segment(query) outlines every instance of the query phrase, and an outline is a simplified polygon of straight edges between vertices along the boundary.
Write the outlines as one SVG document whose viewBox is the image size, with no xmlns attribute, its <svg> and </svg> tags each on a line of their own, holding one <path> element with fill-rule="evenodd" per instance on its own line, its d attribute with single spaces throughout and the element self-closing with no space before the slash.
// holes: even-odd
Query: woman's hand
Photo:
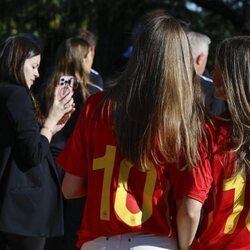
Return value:
<svg viewBox="0 0 250 250">
<path fill-rule="evenodd" d="M 60 86 L 56 86 L 54 96 L 54 101 L 49 111 L 49 114 L 44 123 L 44 128 L 48 128 L 52 134 L 52 135 L 61 130 L 68 120 L 75 109 L 75 106 L 73 98 L 73 91 L 71 87 L 69 86 L 63 86 L 63 88 Z"/>
</svg>

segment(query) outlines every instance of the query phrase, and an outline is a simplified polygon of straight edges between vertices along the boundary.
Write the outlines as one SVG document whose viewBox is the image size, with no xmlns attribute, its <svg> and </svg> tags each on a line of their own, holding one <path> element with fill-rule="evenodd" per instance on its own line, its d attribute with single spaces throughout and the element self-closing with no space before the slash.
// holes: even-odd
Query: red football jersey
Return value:
<svg viewBox="0 0 250 250">
<path fill-rule="evenodd" d="M 112 118 L 110 112 L 110 105 L 102 103 L 105 93 L 97 93 L 89 98 L 84 107 L 77 122 L 76 127 L 71 137 L 56 162 L 68 173 L 86 178 L 87 182 L 87 197 L 81 227 L 78 232 L 78 239 L 77 246 L 79 247 L 85 242 L 101 236 L 107 236 L 132 232 L 146 233 L 160 235 L 168 237 L 175 237 L 176 233 L 175 216 L 175 208 L 172 194 L 173 178 L 171 178 L 173 172 L 170 164 L 169 167 L 160 166 L 151 162 L 151 169 L 146 172 L 142 172 L 122 156 L 116 142 L 114 132 L 112 129 Z"/>
<path fill-rule="evenodd" d="M 217 118 L 214 121 L 214 127 L 208 125 L 207 128 L 209 135 L 210 152 L 204 152 L 205 157 L 201 164 L 193 170 L 191 174 L 186 173 L 180 175 L 180 182 L 186 184 L 178 187 L 177 199 L 185 196 L 192 198 L 204 203 L 204 213 L 202 219 L 201 226 L 198 233 L 198 238 L 194 245 L 193 249 L 198 250 L 242 250 L 250 249 L 250 178 L 245 171 L 235 172 L 234 170 L 236 166 L 235 155 L 231 148 L 232 146 L 230 141 L 231 129 L 230 121 L 225 119 Z"/>
</svg>

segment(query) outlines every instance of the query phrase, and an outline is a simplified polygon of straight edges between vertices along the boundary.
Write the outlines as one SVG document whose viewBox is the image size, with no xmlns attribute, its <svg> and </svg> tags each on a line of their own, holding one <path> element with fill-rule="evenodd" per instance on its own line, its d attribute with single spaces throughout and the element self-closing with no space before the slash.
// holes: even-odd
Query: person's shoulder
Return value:
<svg viewBox="0 0 250 250">
<path fill-rule="evenodd" d="M 24 97 L 26 98 L 28 94 L 27 89 L 23 86 L 17 84 L 13 84 L 6 82 L 2 82 L 0 85 L 0 93 L 2 98 L 7 99 L 14 99 L 19 100 L 19 99 Z"/>
<path fill-rule="evenodd" d="M 100 91 L 96 93 L 91 95 L 87 100 L 85 104 L 85 106 L 97 106 L 99 102 L 100 103 L 105 97 L 105 92 L 101 91 Z"/>
<path fill-rule="evenodd" d="M 199 75 L 199 76 L 201 87 L 205 89 L 210 88 L 214 88 L 214 85 L 213 80 L 208 77 L 201 75 Z"/>
<path fill-rule="evenodd" d="M 89 96 L 89 99 L 88 97 L 87 101 L 91 101 L 100 99 L 106 95 L 106 92 L 104 91 L 99 91 L 99 92 L 92 94 L 94 95 Z"/>
<path fill-rule="evenodd" d="M 200 79 L 205 83 L 209 84 L 213 84 L 213 80 L 207 76 L 203 75 L 199 75 Z"/>
<path fill-rule="evenodd" d="M 98 92 L 98 93 L 91 95 L 87 100 L 84 105 L 84 109 L 82 111 L 81 115 L 86 124 L 90 124 L 91 128 L 92 127 L 96 126 L 97 121 L 101 122 L 105 116 L 105 118 L 109 117 L 110 111 L 109 101 L 108 103 L 107 101 L 107 97 L 105 92 Z M 87 123 L 85 122 L 88 121 Z"/>
<path fill-rule="evenodd" d="M 98 92 L 103 91 L 103 87 L 95 84 L 91 82 L 89 83 L 88 84 L 88 88 L 90 95 L 92 95 Z"/>
<path fill-rule="evenodd" d="M 104 87 L 103 80 L 101 76 L 96 70 L 92 69 L 91 68 L 90 75 L 90 81 L 93 86 L 93 88 L 94 88 L 98 91 L 102 91 Z"/>
<path fill-rule="evenodd" d="M 7 113 L 10 119 L 15 122 L 19 122 L 25 119 L 27 119 L 27 117 L 31 115 L 33 116 L 33 109 L 32 98 L 27 88 L 24 87 L 24 86 L 12 84 L 1 84 L 0 91 L 0 100 L 1 112 L 3 111 Z M 32 113 L 29 112 L 31 111 Z"/>
<path fill-rule="evenodd" d="M 110 105 L 106 105 L 109 103 L 109 99 L 108 94 L 106 91 L 102 91 L 94 94 L 89 97 L 84 105 L 84 106 L 93 110 L 104 110 L 105 107 Z"/>
<path fill-rule="evenodd" d="M 208 136 L 210 141 L 215 145 L 226 145 L 224 144 L 230 141 L 231 131 L 231 120 L 226 116 L 228 115 L 222 114 L 224 115 L 214 117 L 214 118 L 209 121 L 205 124 L 205 129 L 206 133 Z"/>
<path fill-rule="evenodd" d="M 91 73 L 90 74 L 96 75 L 100 75 L 99 72 L 98 72 L 92 68 L 91 69 Z"/>
<path fill-rule="evenodd" d="M 223 131 L 228 132 L 230 129 L 231 124 L 231 120 L 224 114 L 221 114 L 223 115 L 213 117 L 212 119 L 206 122 L 205 127 L 205 128 L 214 132 L 218 131 Z"/>
<path fill-rule="evenodd" d="M 19 89 L 24 88 L 23 86 L 9 82 L 5 81 L 1 82 L 0 83 L 0 87 L 1 91 L 8 90 L 8 91 L 12 91 L 12 92 Z"/>
</svg>

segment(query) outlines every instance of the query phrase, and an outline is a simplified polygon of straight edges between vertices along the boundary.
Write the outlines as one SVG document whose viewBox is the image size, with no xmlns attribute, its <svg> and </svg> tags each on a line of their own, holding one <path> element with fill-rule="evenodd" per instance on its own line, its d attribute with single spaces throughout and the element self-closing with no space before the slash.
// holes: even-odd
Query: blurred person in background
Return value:
<svg viewBox="0 0 250 250">
<path fill-rule="evenodd" d="M 56 54 L 54 69 L 48 79 L 44 84 L 44 85 L 40 100 L 43 112 L 46 115 L 49 110 L 54 98 L 53 93 L 61 77 L 68 76 L 72 76 L 74 80 L 74 84 L 73 88 L 74 92 L 75 111 L 71 116 L 65 127 L 58 133 L 54 137 L 51 142 L 51 150 L 55 159 L 64 147 L 65 144 L 73 131 L 80 112 L 89 96 L 97 92 L 102 91 L 102 87 L 92 83 L 90 79 L 90 74 L 93 61 L 93 51 L 91 46 L 86 40 L 79 36 L 77 37 L 72 37 L 67 39 L 61 43 Z M 72 249 L 76 249 L 75 244 L 77 237 L 77 231 L 80 225 L 80 222 L 85 201 L 84 197 L 79 199 L 65 200 L 64 203 L 65 212 L 64 216 L 65 222 L 65 235 L 62 237 L 48 240 L 46 244 L 46 250 L 63 249 L 71 250 Z"/>
<path fill-rule="evenodd" d="M 200 79 L 201 86 L 204 97 L 205 105 L 209 111 L 215 115 L 218 115 L 223 113 L 226 109 L 226 103 L 222 100 L 219 99 L 214 95 L 215 89 L 213 81 L 208 75 L 206 71 L 207 59 L 208 59 L 209 51 L 209 46 L 211 42 L 211 40 L 207 35 L 200 33 L 192 31 L 188 31 L 188 33 L 187 33 L 190 43 L 193 57 L 194 61 L 194 66 L 197 74 L 199 75 Z"/>
<path fill-rule="evenodd" d="M 90 46 L 90 50 L 92 58 L 92 63 L 93 63 L 95 55 L 96 48 L 97 42 L 97 38 L 94 33 L 88 30 L 81 28 L 79 29 L 77 29 L 73 36 L 79 37 L 83 39 L 88 42 Z M 91 68 L 90 75 L 90 82 L 93 84 L 102 91 L 104 89 L 104 85 L 103 80 L 101 76 L 97 71 L 92 68 Z M 92 65 L 90 66 L 92 67 Z"/>
</svg>

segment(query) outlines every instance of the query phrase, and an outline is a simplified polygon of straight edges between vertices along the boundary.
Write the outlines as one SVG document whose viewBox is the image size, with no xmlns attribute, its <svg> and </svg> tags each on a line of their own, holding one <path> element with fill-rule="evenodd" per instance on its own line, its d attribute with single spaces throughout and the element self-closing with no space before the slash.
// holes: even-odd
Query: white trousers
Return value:
<svg viewBox="0 0 250 250">
<path fill-rule="evenodd" d="M 86 242 L 82 245 L 81 250 L 178 250 L 176 238 L 170 238 L 159 236 L 148 234 L 129 233 L 131 234 L 125 234 L 108 237 L 99 237 L 91 241 Z"/>
</svg>

